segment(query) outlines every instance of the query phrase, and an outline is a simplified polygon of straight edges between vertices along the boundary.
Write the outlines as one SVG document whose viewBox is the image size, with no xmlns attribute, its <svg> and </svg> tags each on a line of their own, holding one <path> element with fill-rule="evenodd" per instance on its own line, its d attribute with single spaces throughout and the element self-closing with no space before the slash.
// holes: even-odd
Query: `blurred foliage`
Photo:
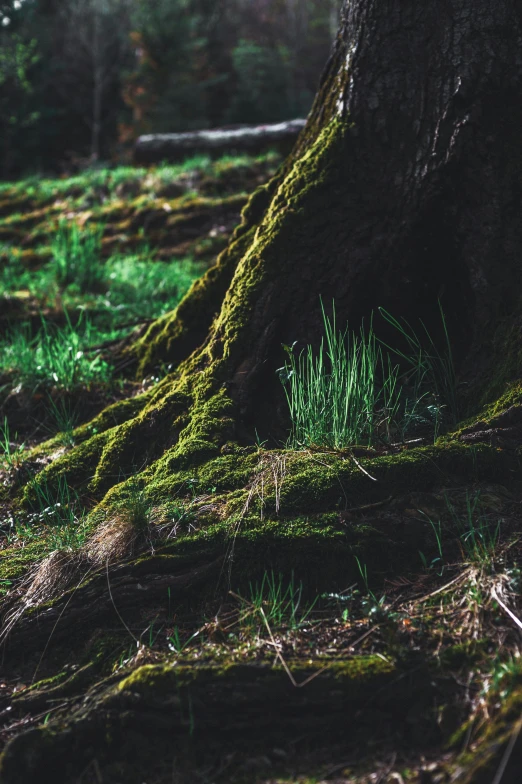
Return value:
<svg viewBox="0 0 522 784">
<path fill-rule="evenodd" d="M 98 160 L 124 160 L 139 133 L 178 131 L 240 123 L 273 122 L 307 114 L 337 26 L 341 0 L 0 0 L 0 176 L 13 179 L 23 171 L 74 171 Z"/>
<path fill-rule="evenodd" d="M 0 126 L 1 152 L 1 168 L 5 171 L 9 171 L 10 163 L 13 153 L 14 144 L 19 132 L 36 124 L 40 116 L 38 111 L 34 109 L 32 100 L 33 88 L 29 75 L 33 67 L 38 63 L 37 42 L 33 39 L 25 41 L 16 33 L 3 40 L 0 50 Z"/>
</svg>

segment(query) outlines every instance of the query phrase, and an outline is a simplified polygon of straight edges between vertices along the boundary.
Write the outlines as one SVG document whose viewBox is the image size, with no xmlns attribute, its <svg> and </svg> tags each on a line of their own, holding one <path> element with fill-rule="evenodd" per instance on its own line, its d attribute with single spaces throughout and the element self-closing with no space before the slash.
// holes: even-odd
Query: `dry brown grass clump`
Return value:
<svg viewBox="0 0 522 784">
<path fill-rule="evenodd" d="M 102 523 L 88 540 L 82 549 L 88 561 L 95 567 L 101 567 L 124 559 L 133 555 L 146 536 L 146 532 L 137 526 L 128 514 L 122 512 L 112 516 Z"/>
<path fill-rule="evenodd" d="M 84 579 L 89 569 L 89 565 L 84 553 L 80 550 L 76 551 L 68 550 L 56 550 L 31 569 L 27 575 L 6 598 L 7 611 L 4 616 L 2 629 L 0 633 L 0 643 L 5 640 L 17 622 L 28 609 L 40 606 L 55 599 L 80 581 Z"/>
</svg>

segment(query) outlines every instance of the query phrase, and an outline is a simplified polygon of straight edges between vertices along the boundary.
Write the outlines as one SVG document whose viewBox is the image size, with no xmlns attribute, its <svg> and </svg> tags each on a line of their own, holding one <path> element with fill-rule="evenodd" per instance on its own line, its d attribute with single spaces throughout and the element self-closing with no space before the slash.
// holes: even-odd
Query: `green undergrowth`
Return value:
<svg viewBox="0 0 522 784">
<path fill-rule="evenodd" d="M 145 191 L 163 186 L 171 186 L 172 182 L 184 177 L 191 178 L 215 177 L 222 180 L 225 186 L 228 175 L 238 169 L 248 176 L 248 167 L 276 166 L 281 158 L 275 153 L 270 152 L 254 157 L 247 155 L 237 156 L 225 155 L 217 159 L 202 155 L 187 159 L 179 164 L 164 164 L 150 168 L 127 166 L 112 168 L 94 167 L 74 176 L 52 179 L 35 176 L 16 183 L 0 182 L 0 197 L 7 199 L 10 195 L 22 205 L 25 198 L 44 202 L 48 199 L 73 193 L 81 194 L 85 198 L 98 189 L 106 189 L 110 194 L 116 191 L 119 186 L 134 186 Z"/>
<path fill-rule="evenodd" d="M 280 157 L 271 153 L 254 158 L 247 156 L 189 160 L 180 165 L 141 169 L 94 170 L 70 179 L 26 181 L 1 187 L 0 198 L 0 402 L 2 418 L 7 416 L 15 452 L 25 446 L 24 462 L 58 452 L 64 445 L 68 450 L 107 429 L 105 421 L 120 426 L 130 416 L 121 414 L 126 399 L 161 380 L 180 361 L 175 352 L 155 362 L 141 378 L 143 387 L 114 376 L 132 376 L 137 359 L 131 354 L 122 358 L 118 347 L 135 340 L 134 333 L 175 310 L 193 284 L 206 271 L 238 223 L 247 191 L 260 185 L 276 171 Z M 205 301 L 205 295 L 196 315 L 197 330 L 183 335 L 185 357 L 202 339 L 219 304 Z M 116 401 L 122 402 L 115 417 L 114 408 L 97 423 L 95 414 Z M 222 263 L 208 273 L 213 282 L 221 275 Z M 126 410 L 135 416 L 140 406 L 130 399 Z M 222 284 L 223 296 L 233 271 L 231 266 Z M 31 447 L 44 440 L 43 448 L 32 454 Z M 33 420 L 19 413 L 31 407 Z M 180 308 L 180 319 L 191 309 L 190 305 Z M 201 283 L 198 290 L 205 293 L 208 287 Z"/>
<path fill-rule="evenodd" d="M 109 384 L 113 370 L 97 351 L 88 351 L 99 334 L 92 327 L 90 322 L 80 323 L 74 326 L 68 321 L 63 328 L 57 328 L 43 319 L 41 327 L 33 337 L 27 327 L 12 331 L 0 342 L 0 374 L 11 375 L 13 384 L 34 393 L 44 387 L 70 392 L 81 386 L 89 386 L 93 384 Z"/>
<path fill-rule="evenodd" d="M 204 157 L 190 159 L 177 166 L 160 166 L 147 169 L 127 167 L 86 171 L 83 175 L 55 180 L 34 178 L 11 184 L 3 184 L 0 190 L 0 261 L 14 260 L 34 268 L 48 260 L 59 247 L 55 236 L 68 224 L 75 222 L 99 235 L 104 258 L 117 252 L 128 255 L 143 245 L 144 235 L 162 260 L 188 255 L 209 259 L 225 247 L 248 193 L 270 178 L 278 167 L 281 158 L 276 154 L 269 153 L 261 156 L 224 157 L 214 161 Z"/>
<path fill-rule="evenodd" d="M 146 470 L 118 483 L 86 517 L 87 531 L 94 531 L 101 520 L 132 516 L 134 500 L 138 497 L 145 521 L 152 520 L 152 540 L 165 553 L 193 559 L 201 551 L 213 559 L 223 557 L 226 561 L 224 572 L 243 584 L 249 575 L 260 575 L 268 567 L 287 572 L 290 562 L 300 577 L 322 587 L 329 578 L 339 585 L 357 572 L 355 556 L 365 560 L 376 574 L 389 573 L 418 561 L 418 551 L 435 558 L 436 546 L 430 521 L 420 515 L 407 526 L 393 519 L 358 522 L 357 510 L 373 504 L 386 508 L 403 495 L 411 491 L 430 492 L 442 486 L 450 488 L 472 483 L 502 483 L 517 476 L 518 462 L 510 454 L 485 445 L 468 446 L 458 443 L 416 449 L 397 455 L 354 460 L 348 455 L 243 449 L 190 466 L 176 465 L 175 455 L 168 453 Z M 43 492 L 57 499 L 63 478 L 93 507 L 93 495 L 87 484 L 94 460 L 99 460 L 114 427 L 87 440 L 72 464 L 68 455 L 57 459 L 25 486 L 25 506 L 29 515 Z M 5 580 L 20 574 L 15 548 L 7 551 L 3 569 Z M 50 538 L 32 551 L 35 562 L 50 550 Z"/>
<path fill-rule="evenodd" d="M 93 170 L 74 177 L 50 180 L 36 178 L 13 184 L 3 184 L 0 190 L 0 298 L 6 305 L 0 315 L 0 326 L 20 321 L 30 313 L 60 309 L 64 306 L 71 311 L 80 306 L 102 322 L 103 328 L 145 319 L 155 319 L 175 307 L 193 280 L 201 274 L 225 245 L 236 224 L 248 193 L 273 175 L 280 161 L 276 154 L 269 153 L 261 156 L 226 156 L 217 160 L 199 157 L 174 166 L 164 165 L 147 169 L 127 167 Z"/>
</svg>

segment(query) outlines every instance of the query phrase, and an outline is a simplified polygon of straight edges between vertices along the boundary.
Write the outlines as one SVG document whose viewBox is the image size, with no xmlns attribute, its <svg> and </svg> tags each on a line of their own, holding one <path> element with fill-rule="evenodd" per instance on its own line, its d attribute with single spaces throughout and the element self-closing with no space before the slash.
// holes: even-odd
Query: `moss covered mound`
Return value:
<svg viewBox="0 0 522 784">
<path fill-rule="evenodd" d="M 246 448 L 227 442 L 215 457 L 197 455 L 175 461 L 170 454 L 113 488 L 88 517 L 89 540 L 79 551 L 52 554 L 44 538 L 26 548 L 5 549 L 0 576 L 12 584 L 3 605 L 8 679 L 44 678 L 31 687 L 6 695 L 3 704 L 11 710 L 0 771 L 6 783 L 30 780 L 38 769 L 54 782 L 95 781 L 98 774 L 109 782 L 165 781 L 174 765 L 184 780 L 207 766 L 218 769 L 230 755 L 229 781 L 270 781 L 275 770 L 283 781 L 298 781 L 288 771 L 322 775 L 332 760 L 346 760 L 353 781 L 362 781 L 378 757 L 394 753 L 416 778 L 429 762 L 449 776 L 459 770 L 458 742 L 440 761 L 442 749 L 462 723 L 470 722 L 464 691 L 453 687 L 472 671 L 478 687 L 490 677 L 495 642 L 487 637 L 489 624 L 504 628 L 499 607 L 473 608 L 477 589 L 488 595 L 490 585 L 501 585 L 517 569 L 518 451 L 485 444 L 461 442 L 456 438 L 387 457 Z M 477 553 L 461 566 L 462 548 L 472 531 L 466 528 L 467 510 L 475 495 L 480 495 L 480 518 L 499 528 L 484 562 Z M 289 610 L 281 628 L 266 591 L 259 610 L 252 609 L 263 585 L 282 592 L 305 611 Z M 497 760 L 498 742 L 472 735 L 485 759 Z M 28 717 L 32 728 L 20 735 L 17 718 Z M 473 643 L 461 629 L 475 623 Z M 488 710 L 497 711 L 493 691 Z M 449 620 L 441 622 L 439 602 Z M 80 471 L 78 488 L 87 487 Z"/>
<path fill-rule="evenodd" d="M 421 690 L 421 676 L 411 677 L 379 658 L 368 656 L 349 661 L 290 667 L 289 674 L 284 668 L 250 665 L 176 667 L 164 665 L 146 665 L 108 685 L 71 715 L 67 721 L 30 731 L 11 744 L 1 761 L 1 779 L 8 784 L 37 777 L 43 782 L 73 782 L 83 775 L 89 780 L 98 765 L 106 781 L 141 782 L 144 769 L 154 781 L 198 758 L 200 765 L 211 763 L 216 754 L 222 759 L 240 745 L 251 757 L 260 756 L 271 745 L 277 748 L 272 760 L 296 753 L 291 746 L 320 748 L 326 743 L 355 748 L 365 733 L 396 735 L 398 725 L 407 726 L 408 704 L 399 698 L 397 679 L 407 676 L 407 685 L 402 684 L 401 692 L 418 690 L 414 699 L 418 710 L 429 709 L 431 687 L 425 684 Z"/>
</svg>

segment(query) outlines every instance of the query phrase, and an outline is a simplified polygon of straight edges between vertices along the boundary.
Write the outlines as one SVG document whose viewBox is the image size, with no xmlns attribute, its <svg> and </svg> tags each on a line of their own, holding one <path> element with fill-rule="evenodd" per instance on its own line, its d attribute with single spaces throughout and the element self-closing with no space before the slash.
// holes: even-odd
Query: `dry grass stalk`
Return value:
<svg viewBox="0 0 522 784">
<path fill-rule="evenodd" d="M 133 555 L 139 542 L 143 539 L 143 532 L 139 531 L 126 514 L 122 513 L 110 517 L 100 525 L 82 548 L 88 561 L 94 566 L 102 567 L 107 563 L 111 564 Z"/>
<path fill-rule="evenodd" d="M 7 601 L 11 600 L 11 605 L 4 617 L 4 623 L 0 635 L 0 643 L 5 640 L 14 626 L 28 608 L 40 606 L 60 596 L 72 586 L 77 580 L 81 567 L 87 565 L 87 559 L 82 551 L 58 550 L 51 553 L 41 562 L 35 566 L 8 597 Z"/>
</svg>

